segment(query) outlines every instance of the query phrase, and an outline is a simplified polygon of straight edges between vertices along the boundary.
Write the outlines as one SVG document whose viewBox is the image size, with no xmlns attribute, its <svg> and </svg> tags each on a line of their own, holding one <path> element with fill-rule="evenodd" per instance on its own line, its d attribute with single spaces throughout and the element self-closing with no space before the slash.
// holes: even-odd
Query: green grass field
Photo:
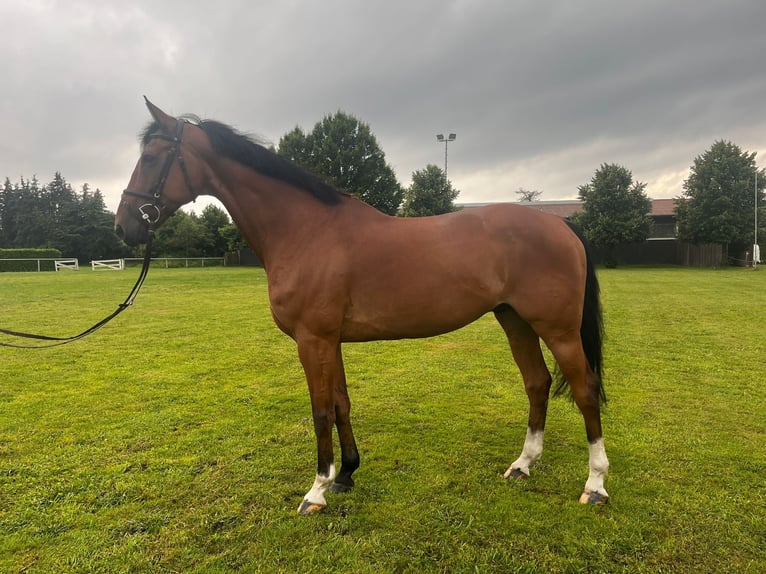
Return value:
<svg viewBox="0 0 766 574">
<path fill-rule="evenodd" d="M 315 478 L 315 447 L 308 395 L 293 343 L 270 321 L 264 272 L 254 269 L 153 269 L 134 307 L 99 332 L 78 343 L 48 350 L 0 349 L 0 572 L 42 572 L 766 572 L 766 270 L 633 269 L 600 271 L 607 327 L 605 384 L 610 401 L 602 417 L 611 469 L 606 485 L 612 499 L 606 507 L 580 506 L 577 501 L 587 475 L 587 452 L 582 417 L 567 400 L 551 401 L 544 455 L 526 482 L 505 482 L 501 474 L 519 454 L 526 430 L 527 400 L 500 328 L 490 315 L 460 331 L 434 339 L 346 345 L 345 353 L 355 428 L 362 458 L 354 492 L 328 496 L 329 508 L 323 514 L 299 518 L 295 509 Z M 128 293 L 137 272 L 0 273 L 0 327 L 65 335 L 79 332 L 113 309 Z"/>
</svg>

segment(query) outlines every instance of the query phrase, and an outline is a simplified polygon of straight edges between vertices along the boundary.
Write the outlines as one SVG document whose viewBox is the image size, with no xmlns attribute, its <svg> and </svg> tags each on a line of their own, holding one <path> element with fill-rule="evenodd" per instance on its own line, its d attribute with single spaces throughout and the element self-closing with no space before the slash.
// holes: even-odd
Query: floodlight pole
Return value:
<svg viewBox="0 0 766 574">
<path fill-rule="evenodd" d="M 444 136 L 444 134 L 437 134 L 436 138 L 439 143 L 443 142 L 445 146 L 444 170 L 445 188 L 446 189 L 448 185 L 447 171 L 448 165 L 448 143 L 456 140 L 456 133 L 449 133 L 447 137 Z"/>
<path fill-rule="evenodd" d="M 755 175 L 754 198 L 754 234 L 753 257 L 753 268 L 756 270 L 760 256 L 758 242 L 758 169 L 756 164 Z"/>
</svg>

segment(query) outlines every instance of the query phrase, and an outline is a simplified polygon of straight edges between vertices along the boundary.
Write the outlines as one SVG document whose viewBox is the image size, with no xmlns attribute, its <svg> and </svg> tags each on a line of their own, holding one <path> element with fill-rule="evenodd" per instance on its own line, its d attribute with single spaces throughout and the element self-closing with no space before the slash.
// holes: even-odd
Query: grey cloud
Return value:
<svg viewBox="0 0 766 574">
<path fill-rule="evenodd" d="M 760 30 L 766 7 L 760 0 L 702 3 L 689 1 L 619 3 L 602 1 L 533 3 L 509 1 L 356 2 L 332 0 L 323 3 L 230 1 L 216 5 L 193 1 L 147 2 L 69 2 L 5 3 L 0 7 L 7 49 L 0 51 L 3 88 L 0 92 L 0 176 L 36 175 L 46 182 L 57 169 L 76 186 L 85 181 L 103 190 L 112 209 L 137 157 L 136 134 L 148 118 L 140 100 L 143 93 L 171 113 L 189 112 L 221 120 L 274 141 L 297 124 L 309 128 L 324 115 L 342 109 L 369 123 L 405 186 L 414 170 L 443 161 L 443 147 L 436 143 L 434 133 L 456 131 L 459 139 L 450 147 L 450 176 L 464 201 L 513 200 L 518 186 L 544 190 L 543 199 L 571 197 L 603 161 L 618 161 L 633 171 L 636 178 L 650 183 L 647 192 L 656 197 L 677 195 L 683 170 L 718 138 L 729 138 L 750 151 L 762 151 L 766 123 L 762 109 L 766 80 L 762 62 L 766 39 Z"/>
</svg>

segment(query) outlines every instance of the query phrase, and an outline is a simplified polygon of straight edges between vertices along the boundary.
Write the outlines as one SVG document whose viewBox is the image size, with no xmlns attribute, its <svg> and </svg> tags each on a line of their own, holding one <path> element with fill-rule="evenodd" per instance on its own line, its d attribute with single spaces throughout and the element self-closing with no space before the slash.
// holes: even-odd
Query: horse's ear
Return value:
<svg viewBox="0 0 766 574">
<path fill-rule="evenodd" d="M 146 105 L 150 113 L 156 122 L 165 129 L 170 132 L 174 131 L 177 121 L 177 119 L 167 114 L 148 100 L 148 99 L 145 95 L 144 97 Z"/>
</svg>

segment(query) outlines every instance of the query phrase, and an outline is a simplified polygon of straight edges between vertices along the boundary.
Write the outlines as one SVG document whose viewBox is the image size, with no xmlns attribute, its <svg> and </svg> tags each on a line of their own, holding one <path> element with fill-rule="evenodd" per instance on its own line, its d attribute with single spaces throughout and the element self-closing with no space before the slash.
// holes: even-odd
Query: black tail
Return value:
<svg viewBox="0 0 766 574">
<path fill-rule="evenodd" d="M 593 258 L 587 241 L 579 229 L 567 220 L 567 223 L 583 244 L 586 252 L 586 260 L 587 270 L 582 322 L 580 331 L 583 348 L 591 369 L 596 376 L 599 396 L 602 403 L 606 403 L 607 399 L 602 381 L 603 359 L 603 344 L 604 332 L 602 310 L 600 299 L 600 289 L 593 262 Z M 555 372 L 556 386 L 554 394 L 559 395 L 569 388 L 563 375 L 557 365 Z"/>
</svg>

